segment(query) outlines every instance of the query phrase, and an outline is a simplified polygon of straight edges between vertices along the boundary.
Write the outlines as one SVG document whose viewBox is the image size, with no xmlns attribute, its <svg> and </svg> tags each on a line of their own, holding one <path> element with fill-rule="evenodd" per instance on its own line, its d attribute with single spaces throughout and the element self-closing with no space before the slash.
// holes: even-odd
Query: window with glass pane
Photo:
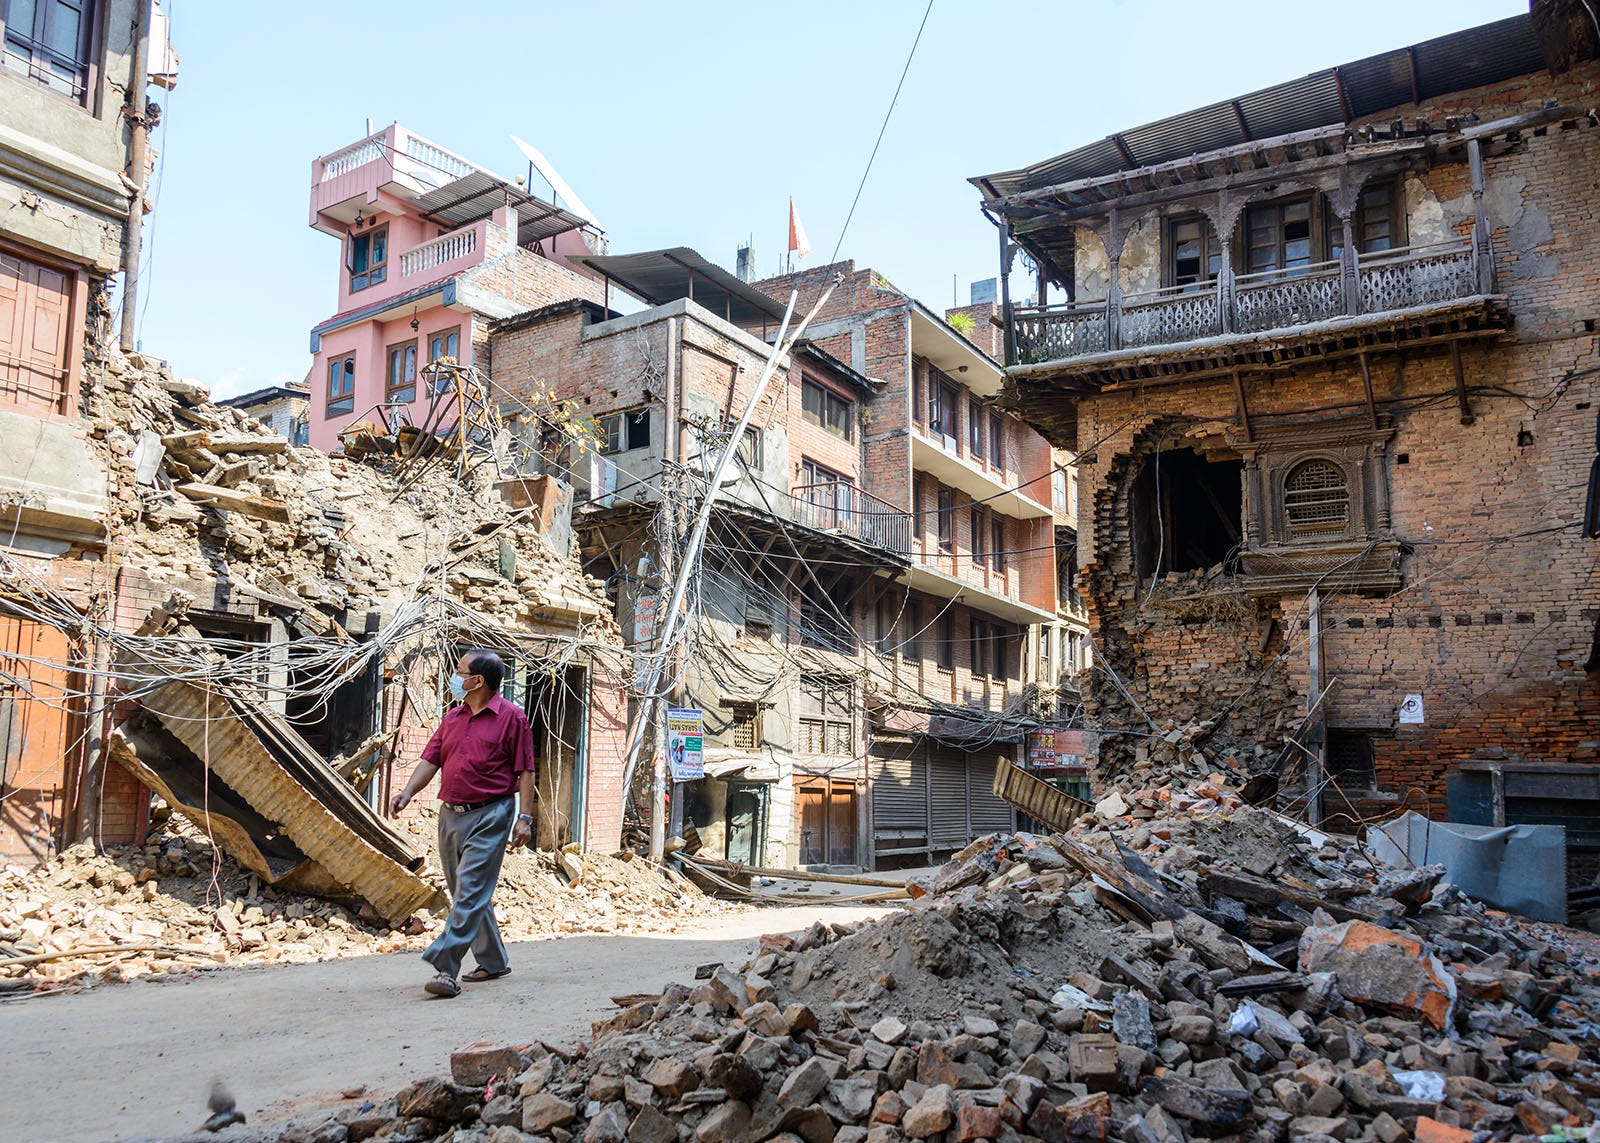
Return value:
<svg viewBox="0 0 1600 1143">
<path fill-rule="evenodd" d="M 611 414 L 598 418 L 597 423 L 600 439 L 598 451 L 604 456 L 620 452 L 622 447 L 622 414 Z"/>
<path fill-rule="evenodd" d="M 1004 442 L 1004 423 L 1000 414 L 996 411 L 991 409 L 989 416 L 989 432 L 990 436 L 989 455 L 990 463 L 997 469 L 1004 469 L 1005 465 Z"/>
<path fill-rule="evenodd" d="M 929 366 L 929 392 L 930 396 L 929 433 L 955 439 L 957 435 L 959 388 L 939 370 Z"/>
<path fill-rule="evenodd" d="M 428 358 L 430 362 L 442 360 L 447 357 L 459 364 L 459 329 L 437 332 L 430 337 Z"/>
<path fill-rule="evenodd" d="M 946 605 L 939 618 L 936 653 L 937 662 L 940 667 L 953 670 L 955 635 L 953 612 Z"/>
<path fill-rule="evenodd" d="M 374 230 L 352 237 L 349 254 L 349 268 L 351 275 L 350 291 L 355 292 L 386 281 L 387 241 L 387 227 L 380 227 Z"/>
<path fill-rule="evenodd" d="M 969 400 L 968 421 L 968 446 L 971 457 L 980 461 L 984 459 L 985 451 L 985 420 L 984 411 L 977 397 L 973 396 Z"/>
<path fill-rule="evenodd" d="M 1404 245 L 1399 212 L 1400 192 L 1398 179 L 1387 179 L 1366 185 L 1362 191 L 1351 223 L 1358 253 L 1371 253 L 1395 249 Z M 1327 231 L 1330 260 L 1341 257 L 1343 243 L 1343 226 L 1338 217 L 1329 209 Z"/>
<path fill-rule="evenodd" d="M 992 542 L 990 550 L 991 567 L 997 572 L 1004 571 L 1006 566 L 1005 535 L 1005 526 L 1003 518 L 997 515 L 991 519 L 992 537 Z"/>
<path fill-rule="evenodd" d="M 954 494 L 953 490 L 941 487 L 938 491 L 937 504 L 937 535 L 940 548 L 945 551 L 953 551 L 953 528 Z"/>
<path fill-rule="evenodd" d="M 1009 651 L 1011 636 L 1000 624 L 992 624 L 991 629 L 992 651 L 991 658 L 992 676 L 1001 679 L 1009 677 Z"/>
<path fill-rule="evenodd" d="M 395 403 L 408 403 L 416 399 L 416 344 L 412 342 L 389 347 L 387 361 L 386 390 L 386 400 Z"/>
<path fill-rule="evenodd" d="M 1167 244 L 1166 285 L 1198 287 L 1215 280 L 1221 269 L 1221 247 L 1211 230 L 1209 222 L 1202 215 L 1186 215 L 1167 220 Z"/>
<path fill-rule="evenodd" d="M 971 511 L 971 561 L 976 566 L 982 566 L 988 561 L 986 553 L 988 525 L 985 510 L 975 506 Z"/>
<path fill-rule="evenodd" d="M 846 440 L 850 439 L 851 402 L 809 378 L 802 378 L 802 410 L 804 419 Z"/>
<path fill-rule="evenodd" d="M 329 361 L 326 415 L 330 416 L 347 414 L 353 411 L 354 398 L 355 362 L 354 355 Z"/>
<path fill-rule="evenodd" d="M 1309 198 L 1291 201 L 1263 203 L 1248 208 L 1246 212 L 1246 226 L 1248 249 L 1247 266 L 1250 273 L 1278 270 L 1287 273 L 1303 270 L 1313 262 L 1311 217 L 1312 204 Z"/>
<path fill-rule="evenodd" d="M 4 66 L 79 102 L 87 101 L 91 35 L 94 21 L 94 0 L 0 0 L 0 14 L 4 21 Z"/>
<path fill-rule="evenodd" d="M 970 634 L 971 652 L 971 672 L 976 677 L 982 677 L 989 674 L 989 658 L 990 638 L 987 624 L 973 619 L 971 626 Z"/>
</svg>

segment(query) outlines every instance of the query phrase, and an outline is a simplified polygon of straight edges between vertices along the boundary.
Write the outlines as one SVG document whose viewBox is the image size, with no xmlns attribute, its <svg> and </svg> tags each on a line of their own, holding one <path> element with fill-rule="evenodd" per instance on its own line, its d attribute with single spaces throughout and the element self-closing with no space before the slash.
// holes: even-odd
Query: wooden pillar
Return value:
<svg viewBox="0 0 1600 1143">
<path fill-rule="evenodd" d="M 1476 272 L 1478 293 L 1483 294 L 1493 294 L 1496 288 L 1492 239 L 1484 201 L 1485 180 L 1480 140 L 1473 138 L 1467 142 L 1472 195 L 1474 200 L 1475 216 L 1473 239 L 1473 256 Z"/>
<path fill-rule="evenodd" d="M 1218 314 L 1219 332 L 1225 334 L 1234 332 L 1234 273 L 1232 263 L 1231 233 L 1221 236 L 1221 255 L 1217 283 Z"/>
<path fill-rule="evenodd" d="M 1110 257 L 1110 280 L 1107 301 L 1107 348 L 1113 350 L 1121 348 L 1120 335 L 1120 324 L 1122 313 L 1122 292 L 1120 284 L 1120 252 Z"/>
<path fill-rule="evenodd" d="M 1003 325 L 1003 345 L 1004 361 L 1007 366 L 1016 365 L 1014 316 L 1009 290 L 1009 268 L 1011 260 L 1006 226 L 1002 222 L 998 227 L 1000 258 L 1000 287 Z"/>
<path fill-rule="evenodd" d="M 1342 229 L 1341 266 L 1341 279 L 1345 314 L 1358 314 L 1361 310 L 1360 288 L 1357 255 L 1354 239 L 1353 223 L 1350 214 L 1339 217 Z M 1365 360 L 1363 356 L 1363 371 L 1365 376 Z M 1369 381 L 1369 404 L 1370 400 L 1370 385 Z"/>
</svg>

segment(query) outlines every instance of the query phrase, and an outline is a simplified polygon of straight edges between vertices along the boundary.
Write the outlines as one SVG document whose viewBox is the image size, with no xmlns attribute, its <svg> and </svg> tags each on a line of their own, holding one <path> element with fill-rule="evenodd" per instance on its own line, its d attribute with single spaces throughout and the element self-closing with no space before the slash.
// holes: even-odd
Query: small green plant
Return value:
<svg viewBox="0 0 1600 1143">
<path fill-rule="evenodd" d="M 963 337 L 970 337 L 977 325 L 976 319 L 970 313 L 958 312 L 952 312 L 947 315 L 946 320 L 948 325 Z"/>
</svg>

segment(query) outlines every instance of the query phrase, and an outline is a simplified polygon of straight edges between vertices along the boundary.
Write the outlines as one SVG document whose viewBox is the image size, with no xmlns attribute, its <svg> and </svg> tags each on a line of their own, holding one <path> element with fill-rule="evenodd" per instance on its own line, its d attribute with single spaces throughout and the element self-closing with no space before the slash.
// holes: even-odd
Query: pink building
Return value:
<svg viewBox="0 0 1600 1143">
<path fill-rule="evenodd" d="M 566 256 L 603 253 L 603 237 L 592 221 L 529 194 L 520 181 L 507 180 L 393 123 L 383 130 L 312 162 L 310 217 L 311 227 L 338 238 L 342 246 L 336 312 L 311 330 L 313 356 L 310 444 L 325 451 L 335 449 L 343 426 L 362 419 L 390 425 L 429 422 L 431 401 L 420 373 L 428 362 L 447 356 L 464 365 L 482 358 L 489 322 L 529 309 L 574 298 L 603 301 L 603 282 L 571 269 Z M 452 424 L 454 416 L 441 409 L 437 423 Z"/>
</svg>

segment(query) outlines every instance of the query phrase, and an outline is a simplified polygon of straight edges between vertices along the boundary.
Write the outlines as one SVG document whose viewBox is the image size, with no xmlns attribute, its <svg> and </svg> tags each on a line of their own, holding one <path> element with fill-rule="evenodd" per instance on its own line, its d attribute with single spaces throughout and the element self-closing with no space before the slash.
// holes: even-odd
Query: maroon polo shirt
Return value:
<svg viewBox="0 0 1600 1143">
<path fill-rule="evenodd" d="M 440 767 L 440 801 L 466 805 L 489 800 L 517 791 L 519 773 L 536 770 L 536 758 L 530 723 L 523 711 L 497 694 L 475 715 L 465 701 L 448 710 L 422 753 L 422 760 Z"/>
</svg>

